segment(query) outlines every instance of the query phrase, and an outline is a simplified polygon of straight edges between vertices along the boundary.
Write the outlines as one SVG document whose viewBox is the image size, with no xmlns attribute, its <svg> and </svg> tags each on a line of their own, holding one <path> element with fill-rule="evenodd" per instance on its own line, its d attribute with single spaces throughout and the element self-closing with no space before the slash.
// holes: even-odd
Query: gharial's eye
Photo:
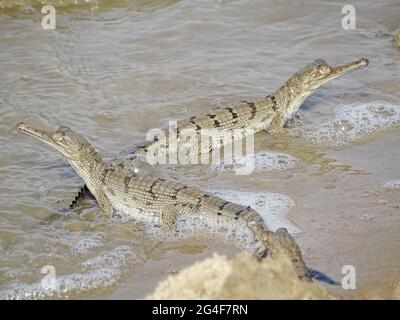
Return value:
<svg viewBox="0 0 400 320">
<path fill-rule="evenodd" d="M 67 133 L 71 132 L 71 129 L 67 126 L 60 126 L 58 130 L 58 131 L 63 133 Z"/>
<path fill-rule="evenodd" d="M 330 68 L 328 66 L 324 65 L 320 65 L 319 67 L 318 65 L 318 69 L 319 73 L 324 74 L 330 72 Z"/>
<path fill-rule="evenodd" d="M 64 140 L 65 143 L 69 145 L 70 145 L 74 144 L 74 140 L 70 137 L 67 135 L 65 135 Z"/>
<path fill-rule="evenodd" d="M 54 139 L 60 141 L 64 138 L 64 134 L 60 132 L 58 132 L 58 131 L 54 133 L 53 136 Z"/>
</svg>

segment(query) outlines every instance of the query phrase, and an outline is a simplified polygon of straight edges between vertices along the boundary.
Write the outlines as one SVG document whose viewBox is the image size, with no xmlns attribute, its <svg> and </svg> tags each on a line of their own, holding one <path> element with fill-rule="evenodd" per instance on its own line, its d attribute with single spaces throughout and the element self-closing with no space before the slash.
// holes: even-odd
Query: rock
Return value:
<svg viewBox="0 0 400 320">
<path fill-rule="evenodd" d="M 248 254 L 240 253 L 232 261 L 223 256 L 215 254 L 211 257 L 190 266 L 160 282 L 154 293 L 147 297 L 147 299 L 335 299 L 326 290 L 317 284 L 301 281 L 297 276 L 290 260 L 285 256 L 281 256 L 274 259 L 267 259 L 260 262 Z"/>
</svg>

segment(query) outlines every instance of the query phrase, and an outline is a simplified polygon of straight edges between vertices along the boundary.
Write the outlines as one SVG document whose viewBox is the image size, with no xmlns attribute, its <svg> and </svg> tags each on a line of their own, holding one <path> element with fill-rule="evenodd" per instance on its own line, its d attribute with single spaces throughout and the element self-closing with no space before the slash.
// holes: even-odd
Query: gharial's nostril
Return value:
<svg viewBox="0 0 400 320">
<path fill-rule="evenodd" d="M 366 58 L 361 58 L 359 61 L 359 63 L 363 65 L 363 66 L 367 66 L 369 64 L 369 60 Z"/>
</svg>

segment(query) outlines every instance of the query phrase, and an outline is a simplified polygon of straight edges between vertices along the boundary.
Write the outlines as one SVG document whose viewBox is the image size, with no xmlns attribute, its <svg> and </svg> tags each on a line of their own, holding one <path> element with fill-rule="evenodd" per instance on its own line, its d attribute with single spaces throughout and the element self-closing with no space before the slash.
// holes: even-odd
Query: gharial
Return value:
<svg viewBox="0 0 400 320">
<path fill-rule="evenodd" d="M 128 173 L 122 170 L 108 165 L 84 137 L 73 132 L 70 128 L 63 126 L 53 133 L 48 132 L 34 128 L 23 123 L 18 123 L 17 128 L 19 132 L 36 138 L 46 143 L 61 153 L 80 176 L 96 199 L 100 208 L 100 214 L 109 215 L 115 211 L 132 216 L 139 221 L 155 223 L 160 226 L 166 231 L 173 230 L 180 218 L 188 215 L 205 217 L 215 224 L 225 224 L 230 223 L 236 226 L 243 226 L 251 232 L 255 246 L 254 254 L 261 259 L 268 254 L 272 257 L 279 254 L 286 254 L 291 260 L 296 271 L 301 279 L 310 280 L 311 275 L 306 266 L 299 248 L 293 237 L 283 228 L 273 232 L 268 229 L 260 215 L 252 208 L 226 201 L 193 187 L 159 178 L 154 178 L 133 173 Z"/>
<path fill-rule="evenodd" d="M 110 162 L 109 164 L 127 171 L 140 172 L 141 164 L 148 163 L 147 159 L 159 159 L 169 153 L 178 150 L 182 147 L 184 151 L 188 150 L 187 158 L 189 159 L 194 155 L 189 152 L 195 152 L 199 154 L 209 153 L 214 148 L 221 148 L 226 141 L 243 138 L 243 135 L 265 131 L 274 135 L 286 132 L 285 123 L 294 116 L 306 99 L 312 95 L 317 89 L 329 81 L 358 69 L 368 66 L 368 59 L 362 58 L 357 61 L 337 67 L 332 67 L 323 60 L 318 59 L 296 72 L 273 94 L 260 101 L 254 102 L 245 102 L 233 107 L 216 108 L 204 115 L 194 116 L 187 120 L 179 121 L 172 140 L 166 128 L 164 136 L 156 136 L 150 141 L 146 141 L 137 144 L 130 150 L 128 155 L 124 155 Z M 213 139 L 214 144 L 207 144 L 203 147 L 185 149 L 188 143 L 183 137 L 185 130 L 193 131 L 198 137 L 207 130 L 212 130 L 212 134 L 218 139 Z M 85 185 L 71 204 L 71 208 L 88 193 Z M 236 129 L 246 129 L 241 136 L 231 133 Z M 230 134 L 231 140 L 224 138 Z"/>
</svg>

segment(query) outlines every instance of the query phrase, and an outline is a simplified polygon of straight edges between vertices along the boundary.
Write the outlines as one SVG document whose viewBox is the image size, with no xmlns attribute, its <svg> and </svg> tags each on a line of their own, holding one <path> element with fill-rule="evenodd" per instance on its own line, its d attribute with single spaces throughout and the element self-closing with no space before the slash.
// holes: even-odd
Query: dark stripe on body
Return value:
<svg viewBox="0 0 400 320">
<path fill-rule="evenodd" d="M 153 190 L 152 190 L 155 185 L 156 185 L 158 181 L 157 180 L 153 182 L 149 189 L 149 192 L 152 198 L 155 199 L 156 199 L 157 196 L 156 195 Z"/>
<path fill-rule="evenodd" d="M 268 95 L 267 97 L 266 95 L 266 100 L 271 100 L 272 105 L 272 109 L 275 111 L 277 111 L 277 106 L 276 99 L 274 95 Z"/>
<path fill-rule="evenodd" d="M 171 198 L 175 200 L 176 198 L 177 200 L 177 196 L 179 192 L 183 190 L 189 188 L 185 186 L 184 186 L 180 188 L 176 190 L 175 189 L 175 194 L 171 195 Z"/>
<path fill-rule="evenodd" d="M 226 205 L 227 205 L 231 202 L 225 202 L 221 204 L 218 208 L 218 210 L 222 211 Z"/>
<path fill-rule="evenodd" d="M 189 121 L 196 126 L 196 131 L 200 131 L 202 129 L 200 125 L 199 125 L 194 121 Z"/>
<path fill-rule="evenodd" d="M 251 207 L 249 206 L 246 207 L 241 209 L 236 212 L 235 211 L 235 216 L 236 214 L 235 220 L 238 220 L 239 217 L 241 213 L 242 213 L 247 210 L 251 210 Z"/>
<path fill-rule="evenodd" d="M 124 179 L 124 192 L 127 193 L 129 192 L 129 184 L 132 177 L 128 176 L 125 176 Z"/>
<path fill-rule="evenodd" d="M 199 208 L 203 201 L 204 200 L 206 200 L 210 198 L 211 197 L 207 194 L 203 194 L 199 200 L 198 204 L 197 205 L 198 209 Z"/>
<path fill-rule="evenodd" d="M 105 183 L 105 180 L 107 175 L 111 170 L 111 172 L 114 170 L 110 169 L 104 169 L 100 176 L 99 180 L 103 183 Z"/>
<path fill-rule="evenodd" d="M 244 209 L 240 209 L 239 211 L 235 212 L 236 216 L 239 216 L 242 212 L 246 210 L 246 208 L 242 208 Z"/>
<path fill-rule="evenodd" d="M 250 120 L 254 119 L 255 116 L 257 112 L 257 109 L 255 103 L 251 102 L 247 102 L 247 104 L 251 109 L 251 115 Z"/>
<path fill-rule="evenodd" d="M 232 114 L 232 119 L 234 119 L 238 118 L 238 114 L 235 112 L 234 112 L 233 108 L 229 107 L 225 109 Z"/>
<path fill-rule="evenodd" d="M 271 96 L 272 106 L 273 110 L 276 111 L 277 109 L 277 105 L 275 96 Z"/>
</svg>

